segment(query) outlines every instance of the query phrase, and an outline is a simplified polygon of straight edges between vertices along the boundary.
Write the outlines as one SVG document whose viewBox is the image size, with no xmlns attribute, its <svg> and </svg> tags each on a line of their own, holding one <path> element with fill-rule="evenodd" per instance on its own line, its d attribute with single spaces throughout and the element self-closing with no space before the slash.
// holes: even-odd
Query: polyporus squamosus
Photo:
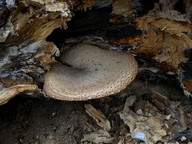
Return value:
<svg viewBox="0 0 192 144">
<path fill-rule="evenodd" d="M 93 99 L 104 97 L 110 95 L 117 93 L 126 88 L 126 86 L 130 84 L 135 78 L 137 74 L 138 70 L 138 66 L 136 61 L 133 56 L 128 53 L 120 52 L 109 50 L 99 48 L 95 46 L 84 44 L 78 44 L 65 51 L 61 58 L 61 59 L 66 65 L 58 63 L 54 64 L 53 68 L 45 74 L 44 92 L 49 96 L 56 99 L 63 100 L 75 101 Z"/>
</svg>

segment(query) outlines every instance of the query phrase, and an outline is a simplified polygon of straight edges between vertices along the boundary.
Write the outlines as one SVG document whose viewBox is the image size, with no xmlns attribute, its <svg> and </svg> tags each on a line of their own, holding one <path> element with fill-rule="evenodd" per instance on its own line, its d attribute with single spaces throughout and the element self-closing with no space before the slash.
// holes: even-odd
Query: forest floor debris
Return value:
<svg viewBox="0 0 192 144">
<path fill-rule="evenodd" d="M 137 79 L 125 90 L 119 94 L 112 96 L 100 99 L 81 102 L 74 102 L 60 101 L 51 99 L 26 97 L 25 95 L 16 97 L 7 104 L 0 106 L 0 132 L 0 144 L 16 143 L 23 144 L 34 143 L 39 144 L 43 143 L 48 144 L 55 144 L 66 143 L 75 144 L 79 143 L 84 144 L 100 144 L 104 143 L 119 144 L 135 144 L 160 142 L 175 143 L 178 141 L 178 143 L 188 143 L 191 139 L 191 127 L 192 107 L 190 102 L 184 95 L 181 89 L 177 85 L 160 82 L 148 82 Z"/>
</svg>

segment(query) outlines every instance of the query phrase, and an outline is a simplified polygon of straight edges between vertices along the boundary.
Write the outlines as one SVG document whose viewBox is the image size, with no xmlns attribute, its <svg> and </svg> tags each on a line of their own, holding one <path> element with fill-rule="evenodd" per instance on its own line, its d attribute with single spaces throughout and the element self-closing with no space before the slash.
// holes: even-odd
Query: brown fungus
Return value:
<svg viewBox="0 0 192 144">
<path fill-rule="evenodd" d="M 99 98 L 115 94 L 126 88 L 126 86 L 130 84 L 135 78 L 138 71 L 138 66 L 136 61 L 133 56 L 129 54 L 124 52 L 120 52 L 109 50 L 99 48 L 95 46 L 84 44 L 79 44 L 65 51 L 61 57 L 62 61 L 68 65 L 63 65 L 59 63 L 54 64 L 53 68 L 45 74 L 44 92 L 49 96 L 56 99 L 74 101 L 93 99 Z"/>
</svg>

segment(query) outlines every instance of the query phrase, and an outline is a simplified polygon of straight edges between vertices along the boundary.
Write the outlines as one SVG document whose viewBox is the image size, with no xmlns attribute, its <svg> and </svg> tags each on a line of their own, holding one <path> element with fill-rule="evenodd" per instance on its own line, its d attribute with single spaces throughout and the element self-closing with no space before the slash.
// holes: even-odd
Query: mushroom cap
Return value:
<svg viewBox="0 0 192 144">
<path fill-rule="evenodd" d="M 130 84 L 135 78 L 137 74 L 138 70 L 138 66 L 136 61 L 133 56 L 128 53 L 109 50 L 98 48 L 98 47 L 86 44 L 78 44 L 67 50 L 61 55 L 61 60 L 68 65 L 64 65 L 59 63 L 54 64 L 53 68 L 45 74 L 44 92 L 49 96 L 56 99 L 63 100 L 75 101 L 93 99 L 104 97 L 110 95 L 117 93 L 126 88 L 126 86 Z"/>
</svg>

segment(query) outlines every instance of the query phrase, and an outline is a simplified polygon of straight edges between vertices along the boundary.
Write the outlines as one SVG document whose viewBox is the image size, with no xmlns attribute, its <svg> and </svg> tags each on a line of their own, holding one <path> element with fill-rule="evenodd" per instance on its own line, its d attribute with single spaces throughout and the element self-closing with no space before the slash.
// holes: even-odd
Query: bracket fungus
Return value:
<svg viewBox="0 0 192 144">
<path fill-rule="evenodd" d="M 92 45 L 84 44 L 78 44 L 68 49 L 63 53 L 61 57 L 61 61 L 68 65 L 64 65 L 60 63 L 54 64 L 52 69 L 48 72 L 47 72 L 45 76 L 44 91 L 47 95 L 53 98 L 61 100 L 78 101 L 83 100 L 94 99 L 103 97 L 115 94 L 126 88 L 135 78 L 137 74 L 138 70 L 138 66 L 136 61 L 132 55 L 128 53 L 115 51 L 111 50 L 102 49 L 98 47 Z"/>
</svg>

